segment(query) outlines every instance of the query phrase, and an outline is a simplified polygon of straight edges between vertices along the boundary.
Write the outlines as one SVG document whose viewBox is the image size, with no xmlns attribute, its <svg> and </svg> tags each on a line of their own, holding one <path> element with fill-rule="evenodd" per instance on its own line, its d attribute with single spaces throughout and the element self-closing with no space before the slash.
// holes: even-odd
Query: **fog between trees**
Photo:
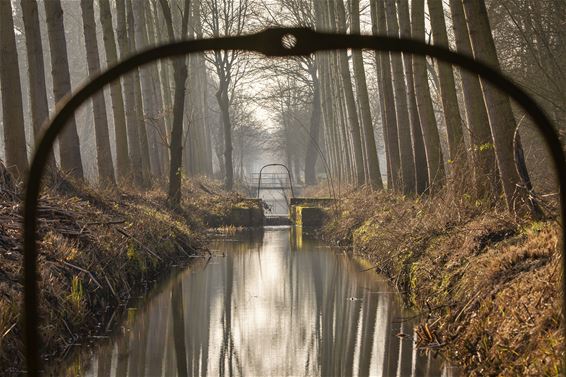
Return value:
<svg viewBox="0 0 566 377">
<path fill-rule="evenodd" d="M 100 185 L 133 184 L 141 189 L 157 184 L 168 185 L 168 203 L 176 207 L 182 198 L 180 187 L 184 176 L 205 175 L 223 180 L 227 189 L 241 188 L 264 163 L 281 162 L 290 167 L 294 181 L 314 185 L 326 180 L 355 187 L 366 185 L 412 195 L 450 189 L 479 201 L 504 202 L 509 209 L 528 208 L 536 211 L 536 196 L 553 192 L 550 169 L 542 144 L 523 110 L 477 76 L 431 59 L 404 54 L 375 53 L 370 51 L 336 51 L 289 59 L 270 59 L 236 51 L 224 51 L 163 60 L 141 68 L 117 81 L 91 99 L 76 115 L 59 138 L 49 170 L 59 169 L 65 174 Z M 560 0 L 449 0 L 327 0 L 148 0 L 0 0 L 0 83 L 2 102 L 2 160 L 16 178 L 23 181 L 41 126 L 60 99 L 97 72 L 138 51 L 173 40 L 245 34 L 271 26 L 305 26 L 329 32 L 375 34 L 408 37 L 448 47 L 502 70 L 535 97 L 561 131 L 566 117 L 566 4 Z"/>
</svg>

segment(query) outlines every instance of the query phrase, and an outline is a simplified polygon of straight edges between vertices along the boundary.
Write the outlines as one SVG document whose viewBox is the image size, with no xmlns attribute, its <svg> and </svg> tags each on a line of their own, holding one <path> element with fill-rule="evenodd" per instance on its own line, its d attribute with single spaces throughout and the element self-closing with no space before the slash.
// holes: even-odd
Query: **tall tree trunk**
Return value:
<svg viewBox="0 0 566 377">
<path fill-rule="evenodd" d="M 65 96 L 71 92 L 71 85 L 67 50 L 65 33 L 63 21 L 63 9 L 62 11 L 60 0 L 52 0 L 48 1 L 44 1 L 50 49 L 53 84 L 53 90 L 55 102 L 59 101 Z M 61 169 L 76 178 L 83 179 L 83 168 L 80 150 L 80 146 L 75 117 L 73 116 L 69 121 L 64 130 L 59 138 L 59 144 Z"/>
<path fill-rule="evenodd" d="M 495 149 L 495 153 L 507 206 L 512 211 L 517 209 L 516 200 L 520 202 L 526 200 L 526 191 L 518 188 L 522 185 L 521 179 L 515 167 L 514 145 L 516 124 L 511 107 L 509 97 L 492 86 L 482 80 L 481 84 L 488 113 Z M 500 69 L 499 63 L 486 8 L 483 0 L 461 0 L 463 1 L 474 57 L 498 70 Z M 524 160 L 519 159 L 519 170 L 527 172 Z M 522 150 L 520 139 L 516 138 L 518 155 L 522 155 Z M 528 173 L 523 179 L 529 185 Z M 533 203 L 529 203 L 532 209 Z"/>
<path fill-rule="evenodd" d="M 183 149 L 183 122 L 185 98 L 185 86 L 188 74 L 186 62 L 186 58 L 178 58 L 173 61 L 175 89 L 173 107 L 173 117 L 170 146 L 170 157 L 169 182 L 167 202 L 171 207 L 176 208 L 180 207 L 181 201 L 181 180 Z M 173 27 L 173 20 L 170 8 L 166 0 L 160 0 L 161 9 L 165 20 L 170 40 L 175 40 L 175 33 Z M 190 0 L 185 0 L 181 31 L 181 36 L 185 36 L 187 32 L 190 9 Z"/>
<path fill-rule="evenodd" d="M 113 166 L 110 145 L 106 104 L 103 91 L 100 91 L 92 97 L 96 144 L 97 156 L 97 165 L 98 169 L 99 183 L 106 184 L 115 185 L 114 171 Z M 96 30 L 93 4 L 95 0 L 81 0 L 80 5 L 81 5 L 85 45 L 89 76 L 93 76 L 100 71 L 100 64 L 98 48 L 96 36 Z"/>
<path fill-rule="evenodd" d="M 134 70 L 134 80 L 133 78 L 135 105 L 135 114 L 138 120 L 140 146 L 143 187 L 149 187 L 151 184 L 151 164 L 149 154 L 149 145 L 147 133 L 145 114 L 143 103 L 143 94 L 141 86 L 140 72 L 140 68 Z M 135 38 L 135 24 L 132 0 L 126 0 L 126 12 L 128 40 L 130 45 L 130 51 L 137 52 L 137 48 Z M 136 7 L 140 6 L 136 3 Z"/>
<path fill-rule="evenodd" d="M 116 80 L 110 84 L 110 90 L 112 105 L 115 136 L 116 148 L 116 176 L 119 181 L 125 181 L 131 173 L 130 159 L 128 153 L 128 142 L 125 113 L 124 102 L 120 80 Z M 102 26 L 107 65 L 111 66 L 117 63 L 118 59 L 117 51 L 112 22 L 112 15 L 109 0 L 99 0 L 100 16 L 100 21 Z"/>
<path fill-rule="evenodd" d="M 169 67 L 170 69 L 169 61 L 164 61 L 164 60 L 160 62 L 160 72 L 162 89 L 163 105 L 163 113 L 165 124 L 165 128 L 163 138 L 167 147 L 164 155 L 164 159 L 166 163 L 165 167 L 164 172 L 168 172 L 169 168 L 170 160 L 170 151 L 169 149 L 171 137 L 172 123 L 172 117 L 171 115 L 173 106 L 171 89 L 169 80 L 170 76 Z"/>
<path fill-rule="evenodd" d="M 309 132 L 309 139 L 305 157 L 305 162 L 304 166 L 305 172 L 305 185 L 316 185 L 317 181 L 316 172 L 316 164 L 318 156 L 318 151 L 319 135 L 321 118 L 320 83 L 317 74 L 316 67 L 313 65 L 309 71 L 313 85 L 313 96 Z"/>
<path fill-rule="evenodd" d="M 356 90 L 362 119 L 368 172 L 369 184 L 374 188 L 382 190 L 383 186 L 376 147 L 368 93 L 362 51 L 358 49 L 352 51 L 353 59 L 353 64 L 356 86 Z M 351 0 L 351 33 L 360 33 L 360 25 L 359 0 Z M 341 4 L 343 0 L 338 0 Z"/>
<path fill-rule="evenodd" d="M 26 40 L 27 68 L 29 83 L 29 99 L 31 107 L 31 116 L 35 142 L 37 143 L 42 133 L 42 127 L 49 117 L 49 109 L 48 104 L 43 52 L 38 12 L 38 8 L 36 0 L 22 0 L 21 3 Z M 52 149 L 47 164 L 47 169 L 52 175 L 56 170 L 54 154 Z"/>
<path fill-rule="evenodd" d="M 466 114 L 467 122 L 471 134 L 472 154 L 474 162 L 475 172 L 475 181 L 479 196 L 480 195 L 497 193 L 499 182 L 491 132 L 489 125 L 489 120 L 482 92 L 480 81 L 478 76 L 464 69 L 460 69 Z M 463 7 L 461 0 L 450 0 L 450 5 L 455 39 L 458 52 L 473 57 L 473 53 Z"/>
<path fill-rule="evenodd" d="M 138 122 L 136 114 L 136 103 L 134 83 L 135 74 L 131 73 L 124 77 L 123 82 L 125 115 L 127 130 L 128 145 L 134 183 L 139 187 L 143 186 L 142 161 Z M 130 53 L 130 46 L 128 41 L 126 17 L 126 0 L 116 0 L 117 10 L 117 38 L 120 50 L 120 60 L 126 58 Z"/>
<path fill-rule="evenodd" d="M 458 159 L 466 159 L 465 150 L 462 125 L 463 126 L 459 110 L 454 77 L 452 65 L 437 61 L 438 74 L 439 78 L 441 99 L 444 117 L 448 135 L 448 142 L 450 155 L 450 159 L 454 161 Z M 448 48 L 448 40 L 442 0 L 427 0 L 429 9 L 434 44 Z"/>
<path fill-rule="evenodd" d="M 212 158 L 210 142 L 208 131 L 208 125 L 206 113 L 207 105 L 207 80 L 205 60 L 203 53 L 193 54 L 194 59 L 195 79 L 195 84 L 197 89 L 195 107 L 198 111 L 199 137 L 200 138 L 199 151 L 200 164 L 199 169 L 199 174 L 212 175 Z M 201 1 L 194 1 L 192 5 L 192 27 L 189 29 L 193 31 L 195 38 L 203 38 L 201 14 Z"/>
<path fill-rule="evenodd" d="M 325 138 L 327 159 L 329 160 L 329 167 L 330 171 L 326 174 L 332 175 L 332 177 L 336 177 L 336 169 L 335 146 L 333 135 L 334 123 L 331 110 L 332 99 L 328 83 L 330 74 L 329 67 L 329 53 L 319 53 L 320 67 L 320 72 L 321 100 L 321 112 L 323 123 L 325 130 L 324 134 Z"/>
<path fill-rule="evenodd" d="M 384 92 L 383 72 L 381 68 L 381 59 L 380 57 L 383 53 L 374 52 L 374 57 L 376 69 L 377 81 L 377 88 L 379 95 L 379 102 L 381 126 L 382 126 L 386 162 L 386 170 L 387 174 L 386 177 L 388 188 L 390 189 L 392 184 L 391 165 L 391 158 L 388 139 L 386 107 Z M 370 11 L 372 30 L 372 35 L 378 35 L 377 14 L 377 6 L 376 1 L 370 1 Z"/>
<path fill-rule="evenodd" d="M 213 177 L 213 150 L 212 146 L 211 123 L 210 117 L 208 115 L 207 110 L 209 106 L 208 101 L 209 100 L 208 93 L 208 77 L 206 72 L 206 68 L 204 58 L 203 58 L 200 66 L 201 78 L 203 85 L 203 103 L 205 126 L 205 142 L 207 158 L 206 165 L 206 170 L 209 177 Z"/>
<path fill-rule="evenodd" d="M 188 75 L 186 63 L 184 58 L 175 60 L 174 65 L 174 72 L 175 84 L 173 108 L 173 120 L 171 137 L 170 154 L 169 184 L 168 193 L 168 202 L 171 207 L 176 208 L 180 207 L 181 199 L 182 157 L 183 153 L 183 124 L 185 93 L 185 85 Z"/>
<path fill-rule="evenodd" d="M 185 154 L 187 161 L 185 168 L 190 176 L 196 176 L 200 174 L 202 162 L 202 153 L 201 149 L 202 143 L 201 136 L 202 118 L 200 114 L 202 109 L 200 107 L 200 97 L 202 94 L 199 87 L 199 81 L 197 78 L 197 64 L 198 58 L 194 55 L 188 55 L 188 61 L 189 73 L 187 86 L 192 89 L 193 95 L 188 96 L 187 101 L 189 124 L 187 132 L 188 136 L 186 152 Z M 188 39 L 194 39 L 195 35 L 194 27 L 190 27 L 188 31 Z M 241 171 L 239 163 L 237 176 L 241 178 Z M 192 23 L 194 17 L 190 16 L 190 22 Z M 192 4 L 194 6 L 196 2 Z"/>
<path fill-rule="evenodd" d="M 185 156 L 187 161 L 185 164 L 185 169 L 190 176 L 196 176 L 200 174 L 200 169 L 202 156 L 201 151 L 202 142 L 200 129 L 202 125 L 200 113 L 202 109 L 200 108 L 199 103 L 201 92 L 199 89 L 199 82 L 197 78 L 197 60 L 195 55 L 188 55 L 188 61 L 189 73 L 187 86 L 192 89 L 192 95 L 188 96 L 186 106 L 189 114 L 188 119 L 188 127 L 186 144 L 187 144 Z M 188 39 L 194 39 L 194 32 L 193 28 L 189 28 Z M 240 170 L 237 175 L 241 174 Z"/>
<path fill-rule="evenodd" d="M 417 193 L 421 194 L 427 189 L 429 184 L 428 167 L 420 118 L 418 113 L 414 83 L 412 61 L 412 54 L 403 54 L 403 58 L 405 77 L 407 85 L 408 109 L 410 118 L 415 166 L 416 187 Z M 404 38 L 411 38 L 411 24 L 408 3 L 406 0 L 397 0 L 398 8 L 400 32 L 400 36 Z"/>
<path fill-rule="evenodd" d="M 159 63 L 151 64 L 150 66 L 152 81 L 151 79 L 152 89 L 155 97 L 156 109 L 156 119 L 154 119 L 155 127 L 154 141 L 159 163 L 158 176 L 166 176 L 169 161 L 168 156 L 168 149 L 166 143 L 167 128 L 164 105 L 164 100 L 162 92 L 162 77 L 159 71 Z M 148 41 L 150 46 L 157 46 L 157 37 L 155 32 L 157 19 L 153 16 L 154 8 L 146 9 L 145 16 L 147 27 Z"/>
<path fill-rule="evenodd" d="M 6 168 L 19 180 L 23 180 L 28 168 L 22 97 L 22 93 L 19 70 L 19 65 L 14 30 L 11 1 L 0 1 L 0 88 L 2 95 L 3 125 L 5 154 L 6 158 Z"/>
<path fill-rule="evenodd" d="M 407 90 L 404 78 L 403 65 L 401 54 L 396 53 L 390 53 L 393 82 L 393 86 L 395 93 L 395 106 L 398 128 L 399 146 L 401 169 L 402 189 L 403 193 L 408 194 L 415 192 L 415 171 L 410 130 L 410 124 L 407 103 Z M 399 37 L 399 30 L 395 0 L 385 0 L 385 6 L 387 17 L 387 30 L 389 36 Z"/>
<path fill-rule="evenodd" d="M 224 186 L 226 190 L 232 190 L 234 181 L 233 172 L 233 167 L 232 154 L 233 150 L 232 143 L 232 127 L 229 112 L 229 104 L 227 83 L 220 83 L 220 87 L 216 95 L 221 113 L 224 141 L 224 163 L 225 171 Z"/>
<path fill-rule="evenodd" d="M 159 126 L 157 104 L 157 99 L 153 84 L 155 80 L 159 80 L 159 76 L 155 77 L 151 74 L 156 64 L 151 64 L 139 68 L 139 73 L 143 108 L 144 110 L 143 115 L 148 145 L 148 153 L 151 175 L 158 177 L 161 175 L 161 169 L 157 147 L 157 130 Z M 145 8 L 144 4 L 137 4 L 133 9 L 134 33 L 135 42 L 137 50 L 141 50 L 147 48 L 149 44 L 146 27 Z"/>
<path fill-rule="evenodd" d="M 444 164 L 437 125 L 431 98 L 430 90 L 426 66 L 426 59 L 420 56 L 414 55 L 412 59 L 415 93 L 416 94 L 417 106 L 423 134 L 429 175 L 429 181 L 432 188 L 435 185 L 440 184 L 444 181 L 445 175 Z M 411 33 L 413 39 L 425 41 L 425 31 L 424 0 L 413 0 L 411 4 L 411 22 L 412 28 Z"/>
<path fill-rule="evenodd" d="M 323 136 L 325 144 L 325 158 L 328 162 L 327 179 L 332 180 L 336 177 L 336 147 L 333 136 L 334 130 L 334 119 L 332 110 L 333 100 L 329 83 L 331 81 L 330 72 L 330 61 L 331 57 L 330 52 L 317 52 L 315 58 L 316 65 L 319 73 L 320 97 L 320 102 L 321 116 L 323 128 Z M 313 2 L 315 21 L 315 27 L 317 31 L 326 31 L 324 16 L 323 2 Z"/>
<path fill-rule="evenodd" d="M 385 113 L 384 126 L 386 135 L 385 139 L 387 143 L 389 152 L 388 163 L 391 179 L 388 183 L 388 189 L 402 189 L 400 184 L 401 168 L 397 123 L 397 120 L 391 73 L 391 65 L 388 53 L 377 53 L 376 57 L 379 61 L 378 67 L 380 71 L 378 76 L 379 80 L 379 85 L 384 104 L 383 108 Z M 372 17 L 373 15 L 372 23 L 376 29 L 379 35 L 386 35 L 387 33 L 385 10 L 383 2 L 379 0 L 372 0 L 369 4 L 373 6 Z"/>
<path fill-rule="evenodd" d="M 348 118 L 348 122 L 353 143 L 353 148 L 356 173 L 356 185 L 359 186 L 363 185 L 365 180 L 363 147 L 361 140 L 360 125 L 352 84 L 352 82 L 346 50 L 341 50 L 337 52 L 338 54 L 338 67 L 344 90 L 343 94 L 346 103 Z M 328 3 L 328 10 L 330 18 L 330 23 L 339 25 L 337 29 L 340 32 L 346 32 L 346 25 L 344 5 L 342 0 L 334 0 Z M 335 19 L 333 6 L 336 6 L 337 21 Z"/>
</svg>

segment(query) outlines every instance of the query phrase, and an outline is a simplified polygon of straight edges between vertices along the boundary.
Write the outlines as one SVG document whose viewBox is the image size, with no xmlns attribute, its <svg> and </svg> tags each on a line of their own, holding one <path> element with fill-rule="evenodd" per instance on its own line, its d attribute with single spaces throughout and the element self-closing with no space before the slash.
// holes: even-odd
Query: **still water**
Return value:
<svg viewBox="0 0 566 377">
<path fill-rule="evenodd" d="M 399 296 L 384 279 L 372 272 L 359 272 L 370 266 L 363 261 L 352 259 L 339 250 L 328 247 L 319 241 L 303 238 L 299 230 L 283 227 L 236 234 L 230 238 L 213 241 L 211 248 L 217 256 L 193 265 L 157 288 L 143 304 L 129 309 L 120 330 L 104 344 L 76 359 L 66 374 L 92 376 L 273 376 L 337 376 L 341 375 L 404 376 L 451 376 L 455 371 L 443 366 L 442 360 L 421 354 L 412 346 L 413 324 L 405 319 L 412 314 L 402 311 Z"/>
</svg>

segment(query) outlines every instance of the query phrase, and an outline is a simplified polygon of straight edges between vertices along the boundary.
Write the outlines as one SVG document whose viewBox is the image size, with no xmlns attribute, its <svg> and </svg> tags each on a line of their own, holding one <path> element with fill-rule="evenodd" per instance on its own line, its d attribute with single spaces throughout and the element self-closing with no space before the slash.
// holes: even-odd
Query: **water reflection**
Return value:
<svg viewBox="0 0 566 377">
<path fill-rule="evenodd" d="M 449 376 L 452 371 L 441 368 L 441 361 L 420 355 L 412 345 L 412 324 L 399 320 L 403 317 L 397 296 L 384 280 L 371 273 L 357 272 L 366 267 L 362 261 L 353 260 L 336 250 L 325 247 L 319 242 L 302 238 L 300 234 L 285 228 L 274 228 L 261 233 L 246 233 L 238 235 L 236 240 L 218 240 L 211 247 L 225 252 L 225 256 L 192 268 L 178 275 L 140 308 L 130 310 L 119 335 L 96 352 L 83 375 L 90 376 L 191 376 L 208 375 L 237 376 L 300 375 Z M 73 374 L 80 370 L 75 364 Z"/>
</svg>

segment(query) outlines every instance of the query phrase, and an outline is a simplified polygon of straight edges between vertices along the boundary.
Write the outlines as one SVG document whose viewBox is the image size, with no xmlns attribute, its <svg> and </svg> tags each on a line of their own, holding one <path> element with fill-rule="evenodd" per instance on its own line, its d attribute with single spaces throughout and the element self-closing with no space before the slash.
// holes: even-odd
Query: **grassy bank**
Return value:
<svg viewBox="0 0 566 377">
<path fill-rule="evenodd" d="M 408 304 L 415 307 L 423 315 L 417 332 L 419 345 L 443 353 L 471 375 L 504 375 L 508 376 L 529 375 L 561 375 L 564 371 L 564 340 L 561 322 L 560 253 L 558 242 L 559 225 L 553 220 L 535 221 L 517 219 L 495 209 L 483 209 L 480 202 L 448 202 L 444 199 L 415 200 L 384 192 L 359 191 L 348 195 L 342 200 L 339 212 L 331 213 L 323 232 L 324 237 L 336 243 L 352 246 L 353 253 L 361 255 L 371 261 L 378 271 L 388 276 L 404 295 Z"/>
<path fill-rule="evenodd" d="M 43 356 L 51 359 L 59 356 L 74 343 L 80 342 L 107 326 L 113 307 L 143 293 L 160 274 L 172 266 L 187 263 L 192 257 L 206 253 L 203 236 L 206 228 L 221 225 L 229 216 L 230 208 L 242 199 L 238 195 L 224 192 L 212 182 L 194 181 L 185 183 L 183 188 L 184 202 L 181 210 L 174 212 L 165 207 L 165 194 L 159 189 L 142 192 L 122 189 L 104 192 L 66 182 L 45 192 L 41 198 L 39 209 L 39 271 L 41 292 L 41 327 Z M 0 370 L 17 372 L 23 368 L 23 330 L 20 324 L 20 312 L 23 288 L 21 281 L 23 259 L 21 241 L 22 202 L 16 188 L 4 181 L 0 189 Z"/>
</svg>

